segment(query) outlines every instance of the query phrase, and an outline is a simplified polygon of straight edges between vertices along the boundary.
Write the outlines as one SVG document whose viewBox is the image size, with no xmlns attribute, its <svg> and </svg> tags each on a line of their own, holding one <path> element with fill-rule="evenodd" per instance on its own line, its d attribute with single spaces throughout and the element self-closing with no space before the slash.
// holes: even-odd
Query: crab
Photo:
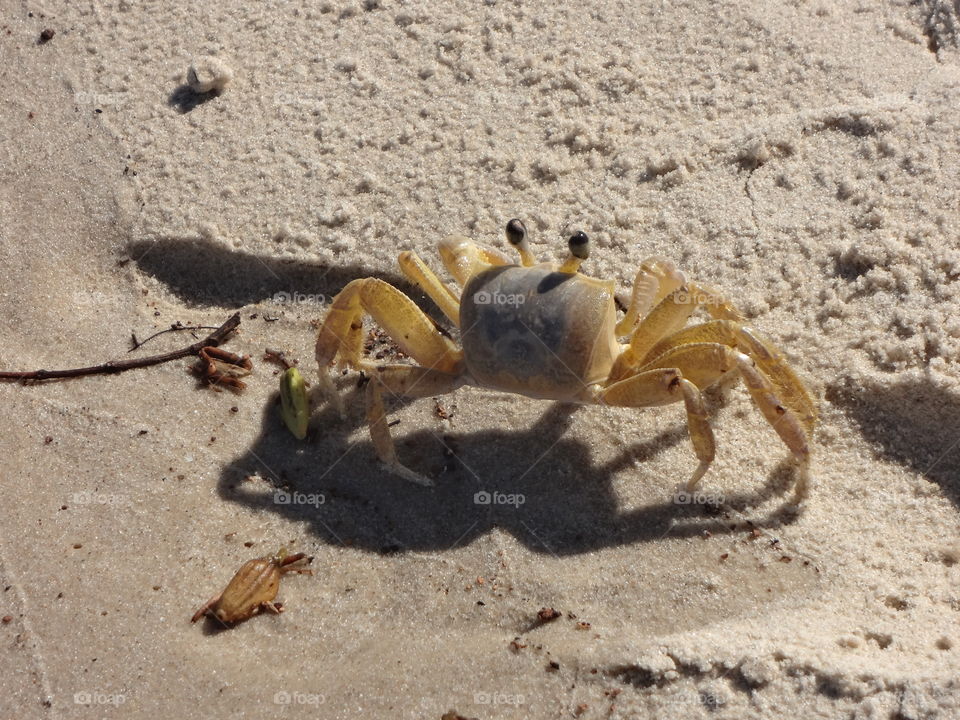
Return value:
<svg viewBox="0 0 960 720">
<path fill-rule="evenodd" d="M 208 614 L 226 626 L 249 618 L 265 609 L 275 614 L 282 612 L 282 603 L 274 603 L 282 576 L 287 573 L 312 574 L 312 570 L 303 566 L 312 562 L 313 558 L 303 553 L 290 554 L 282 546 L 276 554 L 253 559 L 245 563 L 222 591 L 208 600 L 190 619 L 193 623 Z"/>
<path fill-rule="evenodd" d="M 351 280 L 334 299 L 318 333 L 316 352 L 322 393 L 344 414 L 328 367 L 332 363 L 370 375 L 366 388 L 367 419 L 375 453 L 392 473 L 423 486 L 434 482 L 400 463 L 388 428 L 383 394 L 413 399 L 440 395 L 470 385 L 560 402 L 641 408 L 683 403 L 690 437 L 699 464 L 684 486 L 687 493 L 695 490 L 714 459 L 715 443 L 701 391 L 729 376 L 739 376 L 759 410 L 798 462 L 795 503 L 808 495 L 811 443 L 817 417 L 816 402 L 773 342 L 744 324 L 744 315 L 714 287 L 688 280 L 668 258 L 652 257 L 641 263 L 625 314 L 618 321 L 614 282 L 580 274 L 580 265 L 589 255 L 589 238 L 579 230 L 569 238 L 569 256 L 561 263 L 537 263 L 530 249 L 524 224 L 515 218 L 506 225 L 507 240 L 519 254 L 519 265 L 499 250 L 456 236 L 441 240 L 438 249 L 444 265 L 463 290 L 459 296 L 412 251 L 402 252 L 397 260 L 405 276 L 427 294 L 460 333 L 461 348 L 406 295 L 380 278 Z M 378 364 L 362 356 L 364 315 L 370 315 L 417 364 Z M 686 325 L 696 309 L 703 308 L 711 318 L 699 324 Z"/>
</svg>

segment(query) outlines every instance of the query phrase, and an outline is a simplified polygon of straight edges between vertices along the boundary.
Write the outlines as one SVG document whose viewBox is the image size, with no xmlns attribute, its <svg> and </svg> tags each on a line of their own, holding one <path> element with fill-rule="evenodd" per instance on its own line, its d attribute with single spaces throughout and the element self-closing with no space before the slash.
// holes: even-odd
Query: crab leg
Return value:
<svg viewBox="0 0 960 720">
<path fill-rule="evenodd" d="M 697 307 L 688 301 L 689 295 L 687 286 L 682 286 L 662 299 L 634 330 L 629 343 L 618 358 L 610 374 L 611 380 L 623 380 L 640 366 L 652 347 L 663 338 L 672 334 L 681 329 Z"/>
<path fill-rule="evenodd" d="M 398 460 L 386 418 L 386 414 L 382 393 L 383 389 L 397 397 L 416 398 L 450 393 L 464 383 L 463 375 L 448 373 L 429 368 L 405 365 L 389 365 L 375 368 L 367 388 L 367 418 L 372 441 L 379 458 L 391 472 L 412 482 L 426 486 L 432 486 L 434 481 L 409 469 Z"/>
<path fill-rule="evenodd" d="M 652 361 L 643 368 L 673 366 L 680 366 L 701 390 L 719 378 L 701 380 L 691 376 L 692 368 L 676 359 L 682 348 L 703 348 L 705 356 L 717 351 L 719 345 L 738 349 L 756 363 L 757 369 L 769 382 L 783 405 L 792 411 L 803 428 L 807 437 L 811 437 L 816 423 L 817 413 L 816 406 L 807 389 L 790 367 L 783 355 L 773 344 L 752 330 L 727 320 L 717 320 L 681 330 L 656 345 L 647 355 Z M 729 360 L 719 361 L 715 358 L 714 363 L 729 370 L 738 367 Z M 696 362 L 697 367 L 705 368 L 708 364 L 701 358 Z M 716 348 L 710 352 L 705 349 L 711 346 Z"/>
<path fill-rule="evenodd" d="M 660 355 L 648 369 L 636 377 L 640 377 L 656 369 L 676 369 L 699 389 L 708 387 L 734 369 L 742 377 L 755 404 L 800 464 L 800 475 L 795 491 L 798 502 L 807 495 L 810 455 L 810 441 L 816 417 L 816 411 L 812 400 L 800 381 L 784 362 L 781 354 L 745 329 L 731 324 L 727 328 L 733 331 L 742 343 L 753 343 L 750 355 L 719 343 L 694 343 L 679 345 Z"/>
<path fill-rule="evenodd" d="M 431 269 L 413 251 L 406 251 L 399 254 L 398 262 L 405 276 L 427 294 L 446 316 L 455 326 L 459 327 L 459 299 L 447 285 L 441 281 Z"/>
<path fill-rule="evenodd" d="M 752 359 L 742 353 L 737 353 L 738 368 L 757 407 L 800 463 L 800 473 L 795 490 L 795 497 L 798 502 L 807 496 L 809 488 L 810 436 L 812 432 L 812 424 L 806 427 L 801 417 L 793 410 L 784 404 L 778 395 L 777 389 L 767 376 L 756 367 Z M 809 420 L 813 423 L 815 416 Z"/>
<path fill-rule="evenodd" d="M 628 345 L 617 360 L 610 375 L 612 379 L 620 380 L 629 376 L 632 370 L 643 366 L 645 361 L 655 357 L 652 352 L 661 341 L 680 331 L 697 307 L 704 306 L 714 318 L 735 321 L 743 319 L 741 313 L 716 290 L 704 285 L 687 282 L 663 297 L 635 328 Z M 676 280 L 676 276 L 669 274 L 669 268 L 656 266 L 658 272 L 665 273 L 661 281 L 661 288 L 668 287 Z M 628 316 L 621 320 L 621 324 L 627 320 L 630 313 L 628 309 Z"/>
<path fill-rule="evenodd" d="M 191 619 L 192 624 L 196 622 L 205 615 L 218 603 L 221 598 L 223 593 L 219 592 L 208 600 L 200 609 L 198 609 Z"/>
<path fill-rule="evenodd" d="M 361 360 L 363 333 L 362 317 L 365 313 L 370 315 L 396 342 L 405 353 L 424 365 L 450 372 L 458 372 L 462 362 L 462 353 L 453 342 L 439 332 L 436 326 L 411 299 L 389 284 L 376 278 L 353 280 L 336 296 L 318 334 L 316 349 L 320 384 L 325 395 L 336 403 L 342 415 L 343 409 L 325 367 L 339 356 L 341 365 L 356 369 L 366 367 Z"/>
<path fill-rule="evenodd" d="M 694 383 L 684 377 L 679 369 L 670 367 L 648 370 L 604 388 L 597 393 L 597 401 L 609 405 L 623 407 L 647 407 L 664 405 L 683 400 L 685 405 L 689 433 L 695 453 L 700 463 L 685 487 L 689 491 L 695 488 L 715 457 L 715 441 L 700 391 Z"/>
</svg>

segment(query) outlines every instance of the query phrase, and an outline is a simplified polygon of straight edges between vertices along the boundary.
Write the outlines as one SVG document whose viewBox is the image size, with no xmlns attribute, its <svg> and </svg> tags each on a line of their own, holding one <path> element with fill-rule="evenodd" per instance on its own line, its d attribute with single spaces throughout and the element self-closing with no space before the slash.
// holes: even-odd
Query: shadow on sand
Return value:
<svg viewBox="0 0 960 720">
<path fill-rule="evenodd" d="M 845 410 L 856 423 L 866 439 L 874 445 L 885 458 L 902 464 L 941 486 L 944 493 L 956 506 L 960 508 L 960 396 L 941 388 L 928 378 L 912 378 L 887 384 L 856 385 L 851 381 L 830 386 L 827 391 L 827 399 Z"/>
<path fill-rule="evenodd" d="M 533 551 L 561 556 L 671 537 L 732 533 L 731 524 L 715 506 L 672 503 L 674 481 L 662 485 L 664 503 L 623 513 L 613 486 L 614 476 L 676 444 L 689 442 L 682 424 L 651 439 L 628 447 L 609 463 L 595 464 L 588 445 L 567 432 L 577 406 L 554 404 L 527 430 L 492 430 L 442 436 L 429 430 L 395 434 L 399 453 L 405 462 L 436 480 L 436 487 L 424 488 L 398 478 L 382 468 L 365 433 L 352 445 L 345 443 L 352 430 L 364 423 L 362 414 L 342 420 L 328 407 L 314 417 L 307 443 L 298 443 L 281 425 L 275 405 L 265 409 L 261 438 L 221 474 L 219 489 L 222 498 L 309 524 L 317 536 L 333 544 L 343 543 L 372 552 L 441 551 L 469 543 L 494 527 L 506 529 Z M 783 506 L 758 522 L 768 526 L 791 523 L 796 515 L 787 504 L 794 479 L 792 463 L 785 459 L 757 492 L 725 498 L 726 505 L 736 508 L 754 506 L 776 496 L 784 496 Z M 273 487 L 243 481 L 253 472 L 270 481 Z M 347 407 L 362 408 L 362 398 L 347 398 Z"/>
<path fill-rule="evenodd" d="M 309 524 L 318 537 L 375 552 L 440 551 L 468 543 L 497 526 L 509 531 L 535 552 L 568 555 L 663 538 L 732 532 L 730 523 L 715 506 L 674 504 L 672 493 L 679 476 L 658 484 L 663 503 L 623 513 L 613 486 L 614 476 L 674 445 L 689 442 L 684 424 L 626 449 L 610 462 L 595 465 L 588 445 L 568 431 L 576 405 L 551 405 L 534 425 L 524 430 L 492 430 L 443 436 L 427 429 L 405 434 L 401 426 L 396 432 L 398 451 L 405 462 L 436 480 L 436 487 L 423 488 L 388 474 L 378 462 L 366 433 L 352 445 L 346 440 L 363 422 L 363 398 L 347 397 L 344 405 L 356 411 L 343 421 L 329 406 L 314 414 L 307 442 L 297 442 L 281 424 L 274 403 L 264 409 L 261 435 L 249 450 L 223 470 L 218 484 L 222 498 Z M 175 238 L 130 244 L 127 252 L 142 271 L 167 284 L 173 293 L 189 303 L 239 307 L 271 299 L 278 293 L 296 292 L 333 297 L 348 281 L 371 274 L 358 264 L 333 267 L 233 251 L 220 245 Z M 782 496 L 782 507 L 756 522 L 772 526 L 792 522 L 796 517 L 788 502 L 795 475 L 790 460 L 784 459 L 756 492 L 725 498 L 732 508 L 751 507 Z M 442 326 L 445 322 L 438 310 L 400 275 L 380 272 L 376 275 L 404 291 Z M 274 491 L 300 494 L 314 503 L 274 502 Z M 506 500 L 523 497 L 524 502 L 482 502 L 484 490 Z M 270 480 L 271 488 L 243 480 L 254 473 Z"/>
</svg>

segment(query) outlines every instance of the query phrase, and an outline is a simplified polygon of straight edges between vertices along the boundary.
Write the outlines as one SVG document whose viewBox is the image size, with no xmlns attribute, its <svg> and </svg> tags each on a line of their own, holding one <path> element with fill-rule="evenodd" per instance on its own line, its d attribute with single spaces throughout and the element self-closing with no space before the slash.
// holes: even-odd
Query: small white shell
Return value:
<svg viewBox="0 0 960 720">
<path fill-rule="evenodd" d="M 187 81 L 191 89 L 197 93 L 222 92 L 233 76 L 232 70 L 219 58 L 212 56 L 203 56 L 193 60 L 187 72 Z"/>
</svg>

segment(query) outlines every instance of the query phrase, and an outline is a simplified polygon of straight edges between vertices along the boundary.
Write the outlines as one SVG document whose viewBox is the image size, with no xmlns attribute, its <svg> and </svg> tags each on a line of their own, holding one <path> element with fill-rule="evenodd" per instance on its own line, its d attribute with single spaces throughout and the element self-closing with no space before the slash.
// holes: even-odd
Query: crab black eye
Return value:
<svg viewBox="0 0 960 720">
<path fill-rule="evenodd" d="M 518 219 L 514 218 L 507 223 L 506 230 L 507 239 L 512 245 L 517 246 L 522 244 L 526 235 L 526 229 L 523 223 Z"/>
<path fill-rule="evenodd" d="M 589 258 L 589 237 L 582 231 L 577 231 L 569 238 L 569 249 L 572 255 L 577 258 L 583 260 Z"/>
</svg>

